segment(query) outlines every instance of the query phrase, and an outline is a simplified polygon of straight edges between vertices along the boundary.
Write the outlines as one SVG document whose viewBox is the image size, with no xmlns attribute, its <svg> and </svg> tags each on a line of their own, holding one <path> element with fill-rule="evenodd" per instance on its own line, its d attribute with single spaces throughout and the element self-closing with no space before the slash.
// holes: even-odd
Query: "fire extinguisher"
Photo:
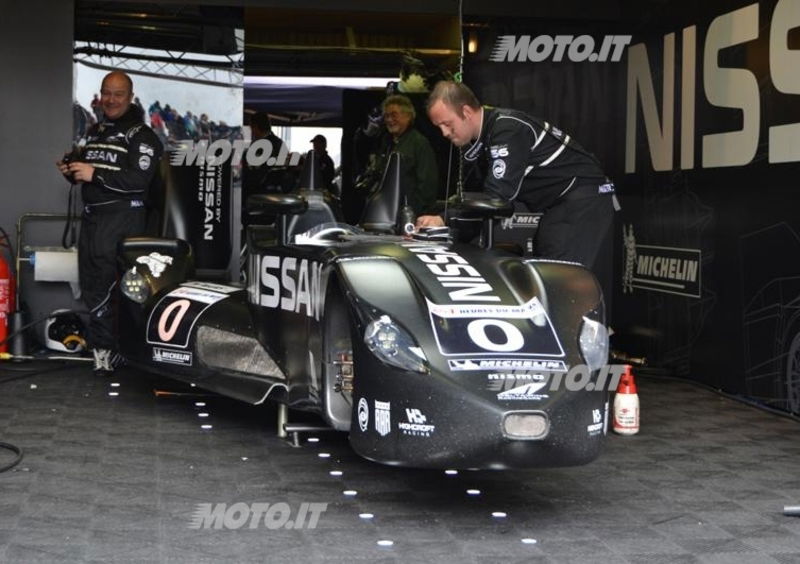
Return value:
<svg viewBox="0 0 800 564">
<path fill-rule="evenodd" d="M 5 341 L 8 335 L 9 316 L 14 310 L 15 290 L 15 281 L 11 269 L 2 252 L 0 252 L 0 344 L 0 352 L 7 352 L 7 344 Z"/>
</svg>

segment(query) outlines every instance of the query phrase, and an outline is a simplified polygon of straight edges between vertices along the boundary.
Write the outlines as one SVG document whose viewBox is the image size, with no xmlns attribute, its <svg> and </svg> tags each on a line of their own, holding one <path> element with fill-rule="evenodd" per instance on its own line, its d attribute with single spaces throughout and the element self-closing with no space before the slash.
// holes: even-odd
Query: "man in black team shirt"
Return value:
<svg viewBox="0 0 800 564">
<path fill-rule="evenodd" d="M 73 182 L 81 182 L 84 207 L 79 240 L 79 278 L 83 301 L 91 311 L 87 334 L 89 345 L 93 350 L 96 373 L 109 374 L 117 364 L 115 326 L 112 294 L 116 284 L 116 251 L 118 242 L 127 237 L 141 235 L 145 232 L 146 219 L 145 204 L 150 186 L 158 169 L 163 147 L 153 131 L 143 123 L 143 110 L 134 104 L 132 82 L 128 75 L 118 70 L 106 75 L 102 81 L 100 103 L 104 118 L 89 130 L 79 161 L 57 162 L 58 169 Z"/>
<path fill-rule="evenodd" d="M 482 181 L 483 190 L 493 196 L 521 204 L 527 212 L 543 212 L 534 244 L 534 252 L 538 257 L 579 262 L 594 272 L 603 289 L 607 303 L 610 298 L 612 267 L 612 225 L 616 202 L 613 185 L 606 178 L 596 158 L 585 150 L 569 135 L 549 123 L 521 112 L 509 109 L 482 107 L 470 89 L 461 83 L 442 81 L 436 85 L 428 100 L 428 113 L 431 121 L 455 146 L 464 147 L 465 170 L 476 169 Z M 441 216 L 427 215 L 418 218 L 417 227 L 444 225 Z"/>
</svg>

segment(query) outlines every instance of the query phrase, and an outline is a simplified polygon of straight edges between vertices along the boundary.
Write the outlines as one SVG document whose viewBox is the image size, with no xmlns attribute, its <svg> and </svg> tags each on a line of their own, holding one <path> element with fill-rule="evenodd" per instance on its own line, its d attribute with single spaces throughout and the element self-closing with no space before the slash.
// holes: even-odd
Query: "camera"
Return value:
<svg viewBox="0 0 800 564">
<path fill-rule="evenodd" d="M 68 165 L 73 162 L 80 162 L 82 159 L 82 152 L 80 147 L 75 145 L 70 152 L 64 154 L 62 160 L 63 164 Z M 76 183 L 73 173 L 68 173 L 64 175 L 72 184 Z"/>
</svg>

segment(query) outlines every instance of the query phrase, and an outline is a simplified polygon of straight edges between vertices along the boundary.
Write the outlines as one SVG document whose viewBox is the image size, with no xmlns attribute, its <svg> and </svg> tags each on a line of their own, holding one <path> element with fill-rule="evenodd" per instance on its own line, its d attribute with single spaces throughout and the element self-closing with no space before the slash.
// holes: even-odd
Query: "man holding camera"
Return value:
<svg viewBox="0 0 800 564">
<path fill-rule="evenodd" d="M 156 175 L 163 148 L 155 133 L 144 124 L 142 109 L 133 104 L 133 90 L 131 78 L 123 72 L 113 71 L 105 76 L 102 82 L 100 102 L 104 118 L 89 130 L 85 144 L 79 154 L 74 152 L 57 163 L 59 170 L 73 183 L 82 183 L 82 199 L 84 204 L 79 241 L 79 277 L 83 301 L 91 311 L 87 333 L 89 345 L 93 350 L 95 373 L 109 374 L 120 361 L 116 353 L 115 322 L 112 300 L 112 293 L 116 285 L 116 254 L 118 242 L 125 238 L 144 234 L 146 226 L 145 202 L 148 197 L 148 190 Z"/>
</svg>

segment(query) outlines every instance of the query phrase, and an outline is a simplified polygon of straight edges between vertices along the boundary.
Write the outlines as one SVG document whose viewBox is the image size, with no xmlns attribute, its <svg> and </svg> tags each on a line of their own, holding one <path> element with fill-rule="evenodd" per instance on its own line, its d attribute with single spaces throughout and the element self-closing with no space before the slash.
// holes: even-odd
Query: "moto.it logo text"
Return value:
<svg viewBox="0 0 800 564">
<path fill-rule="evenodd" d="M 489 60 L 495 62 L 542 62 L 548 60 L 560 63 L 566 54 L 569 61 L 576 62 L 618 62 L 621 58 L 625 48 L 632 39 L 632 35 L 612 35 L 604 36 L 597 49 L 598 42 L 591 35 L 581 35 L 577 36 L 569 35 L 540 35 L 533 38 L 529 35 L 516 36 L 512 35 L 498 36 L 491 54 Z"/>
<path fill-rule="evenodd" d="M 205 139 L 198 142 L 186 141 L 180 143 L 170 156 L 170 165 L 175 166 L 188 166 L 208 164 L 212 166 L 221 165 L 231 159 L 231 165 L 241 164 L 243 157 L 248 166 L 255 167 L 264 165 L 271 166 L 295 166 L 299 164 L 301 156 L 298 152 L 289 152 L 284 144 L 279 151 L 275 152 L 272 144 L 266 137 L 250 143 L 240 139 L 232 141 L 225 139 L 220 139 L 209 143 Z"/>
</svg>

